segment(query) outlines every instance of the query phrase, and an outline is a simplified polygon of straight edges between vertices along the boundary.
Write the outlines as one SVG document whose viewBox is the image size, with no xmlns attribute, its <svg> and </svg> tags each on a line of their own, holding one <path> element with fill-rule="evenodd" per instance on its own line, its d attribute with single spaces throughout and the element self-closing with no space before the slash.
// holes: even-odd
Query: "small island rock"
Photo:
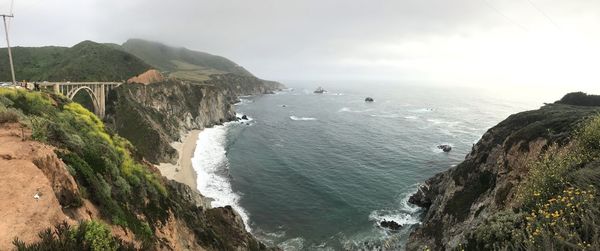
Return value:
<svg viewBox="0 0 600 251">
<path fill-rule="evenodd" d="M 452 147 L 451 146 L 446 144 L 441 144 L 443 145 L 438 145 L 437 147 L 438 149 L 442 149 L 444 152 L 448 152 L 452 150 Z"/>
</svg>

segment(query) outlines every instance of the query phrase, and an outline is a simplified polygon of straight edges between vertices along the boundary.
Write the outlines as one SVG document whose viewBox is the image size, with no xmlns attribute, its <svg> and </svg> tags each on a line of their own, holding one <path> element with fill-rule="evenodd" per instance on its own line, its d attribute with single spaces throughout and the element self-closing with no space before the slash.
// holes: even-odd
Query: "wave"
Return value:
<svg viewBox="0 0 600 251">
<path fill-rule="evenodd" d="M 408 202 L 411 195 L 417 191 L 416 188 L 404 194 L 403 195 L 398 208 L 394 209 L 384 209 L 376 210 L 372 211 L 368 218 L 373 221 L 377 224 L 384 220 L 392 220 L 402 225 L 412 225 L 420 223 L 420 218 L 419 220 L 418 214 L 421 209 L 417 206 L 413 205 Z"/>
<path fill-rule="evenodd" d="M 239 204 L 240 196 L 233 191 L 229 178 L 229 163 L 226 154 L 225 146 L 228 127 L 232 123 L 228 122 L 223 125 L 205 129 L 199 134 L 192 160 L 192 165 L 197 175 L 197 189 L 203 195 L 212 199 L 211 204 L 214 207 L 222 207 L 228 205 L 232 206 L 240 215 L 245 224 L 247 230 L 250 231 L 249 222 L 249 215 Z"/>
<path fill-rule="evenodd" d="M 317 120 L 316 118 L 308 117 L 304 117 L 290 116 L 290 119 L 297 121 L 312 121 Z"/>
<path fill-rule="evenodd" d="M 353 109 L 346 107 L 344 107 L 337 111 L 340 112 L 345 112 L 360 113 L 372 111 L 373 109 L 357 110 L 351 110 Z"/>
<path fill-rule="evenodd" d="M 415 116 L 406 116 L 403 118 L 408 119 L 412 119 L 410 120 L 415 119 L 419 118 L 416 116 Z"/>
<path fill-rule="evenodd" d="M 305 240 L 304 239 L 300 237 L 296 237 L 296 238 L 289 239 L 277 245 L 279 247 L 285 251 L 291 251 L 302 250 L 304 247 Z"/>
<path fill-rule="evenodd" d="M 245 114 L 240 113 L 236 113 L 235 117 L 236 116 L 237 119 L 238 117 L 239 121 L 248 122 L 253 121 L 255 120 L 251 117 L 247 115 L 246 116 L 247 120 L 242 120 L 242 118 Z"/>
<path fill-rule="evenodd" d="M 398 114 L 373 114 L 369 116 L 375 117 L 390 118 L 398 118 L 401 116 Z"/>
</svg>

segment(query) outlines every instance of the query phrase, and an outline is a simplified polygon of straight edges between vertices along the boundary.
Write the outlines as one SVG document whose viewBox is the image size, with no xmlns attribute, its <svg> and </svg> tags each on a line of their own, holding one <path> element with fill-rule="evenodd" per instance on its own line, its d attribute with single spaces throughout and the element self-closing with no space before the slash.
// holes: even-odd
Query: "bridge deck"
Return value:
<svg viewBox="0 0 600 251">
<path fill-rule="evenodd" d="M 121 82 L 42 82 L 37 84 L 41 85 L 39 86 L 43 86 L 66 85 L 102 85 L 100 84 L 109 85 L 119 85 L 123 83 Z"/>
</svg>

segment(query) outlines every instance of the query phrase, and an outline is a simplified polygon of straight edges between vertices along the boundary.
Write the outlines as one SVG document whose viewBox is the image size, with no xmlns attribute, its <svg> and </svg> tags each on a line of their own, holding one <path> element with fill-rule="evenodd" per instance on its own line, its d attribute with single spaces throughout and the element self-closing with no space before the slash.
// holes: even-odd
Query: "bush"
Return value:
<svg viewBox="0 0 600 251">
<path fill-rule="evenodd" d="M 35 243 L 27 244 L 17 238 L 12 242 L 18 251 L 43 251 L 66 250 L 98 251 L 111 250 L 135 250 L 134 246 L 130 243 L 125 243 L 119 238 L 112 236 L 110 231 L 106 225 L 96 221 L 83 221 L 78 227 L 72 228 L 68 223 L 64 222 L 56 225 L 54 229 L 50 228 L 42 231 L 38 234 L 41 240 Z"/>
<path fill-rule="evenodd" d="M 5 123 L 15 123 L 19 121 L 19 115 L 15 111 L 9 110 L 4 110 L 0 108 L 0 124 Z"/>
</svg>

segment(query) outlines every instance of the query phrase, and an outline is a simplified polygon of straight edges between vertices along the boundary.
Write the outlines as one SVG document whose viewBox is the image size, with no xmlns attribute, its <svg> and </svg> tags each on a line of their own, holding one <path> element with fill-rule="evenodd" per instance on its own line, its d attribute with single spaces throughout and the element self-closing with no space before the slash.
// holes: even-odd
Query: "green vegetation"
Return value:
<svg viewBox="0 0 600 251">
<path fill-rule="evenodd" d="M 147 41 L 139 39 L 130 39 L 121 46 L 123 50 L 138 57 L 159 70 L 169 72 L 170 76 L 193 81 L 200 81 L 209 80 L 208 76 L 212 74 L 218 74 L 231 73 L 243 76 L 253 76 L 247 70 L 226 58 L 202 52 L 195 51 L 184 48 L 171 47 L 160 43 Z M 111 45 L 115 47 L 118 45 Z"/>
<path fill-rule="evenodd" d="M 135 233 L 136 237 L 146 245 L 152 245 L 154 224 L 167 219 L 167 192 L 159 177 L 145 166 L 133 159 L 131 155 L 132 147 L 128 141 L 118 136 L 107 133 L 102 122 L 92 113 L 76 103 L 71 102 L 64 97 L 53 94 L 4 89 L 0 89 L 0 111 L 19 111 L 22 115 L 21 121 L 32 129 L 32 137 L 36 140 L 58 147 L 57 153 L 69 167 L 72 174 L 83 191 L 82 194 L 99 206 L 101 213 L 113 223 L 130 229 Z M 71 206 L 78 206 L 81 200 L 72 202 Z M 136 215 L 143 215 L 143 220 Z"/>
<path fill-rule="evenodd" d="M 529 250 L 600 250 L 600 244 L 600 210 L 600 202 L 598 198 L 598 189 L 600 189 L 600 114 L 587 120 L 576 130 L 569 144 L 561 146 L 557 144 L 552 145 L 541 155 L 539 159 L 529 164 L 529 173 L 518 189 L 517 198 L 520 206 L 516 210 L 496 214 L 481 225 L 474 231 L 468 235 L 466 246 L 472 249 L 498 249 L 503 248 Z"/>
<path fill-rule="evenodd" d="M 26 244 L 17 238 L 12 242 L 18 251 L 43 251 L 66 250 L 97 251 L 136 250 L 131 244 L 124 243 L 121 239 L 112 236 L 110 231 L 106 225 L 96 221 L 84 221 L 74 228 L 65 222 L 57 225 L 53 229 L 49 228 L 39 233 L 40 241 L 32 244 Z"/>
<path fill-rule="evenodd" d="M 17 47 L 13 48 L 14 61 L 17 80 L 38 81 L 120 81 L 125 80 L 144 72 L 151 67 L 138 58 L 130 54 L 112 47 L 90 41 L 84 41 L 70 48 L 50 46 L 46 47 Z M 0 80 L 6 81 L 10 79 L 10 68 L 7 61 L 3 60 L 0 63 Z M 0 50 L 0 58 L 8 58 L 6 50 Z"/>
</svg>

